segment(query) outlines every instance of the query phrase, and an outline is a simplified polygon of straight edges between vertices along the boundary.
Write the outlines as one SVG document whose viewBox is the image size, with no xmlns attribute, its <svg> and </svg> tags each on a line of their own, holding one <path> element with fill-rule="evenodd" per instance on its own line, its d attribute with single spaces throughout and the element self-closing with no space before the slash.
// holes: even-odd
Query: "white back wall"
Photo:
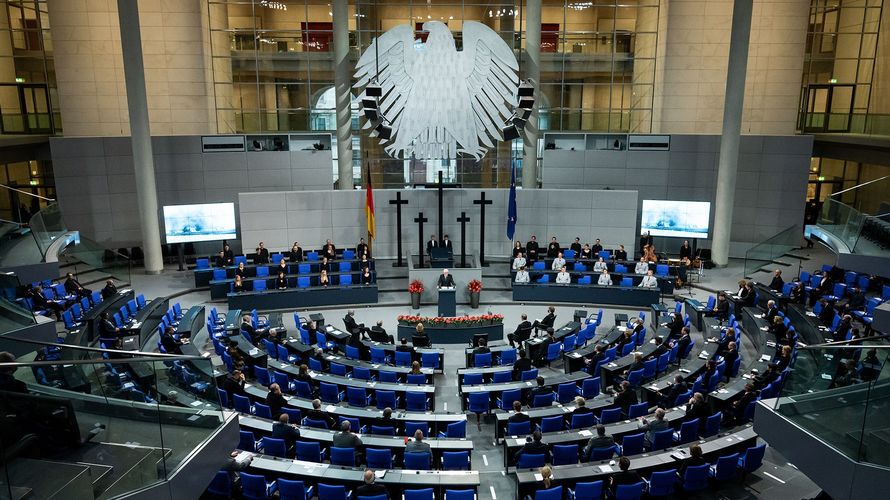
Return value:
<svg viewBox="0 0 890 500">
<path fill-rule="evenodd" d="M 318 248 L 329 237 L 338 248 L 354 247 L 360 237 L 366 237 L 365 210 L 365 190 L 351 191 L 305 191 L 250 193 L 239 193 L 240 229 L 244 248 L 252 248 L 260 241 L 273 250 L 289 248 L 295 240 L 305 248 Z M 517 192 L 517 223 L 515 238 L 525 243 L 533 233 L 544 247 L 552 235 L 566 248 L 577 236 L 587 243 L 599 237 L 606 248 L 624 244 L 630 252 L 636 239 L 637 213 L 637 191 L 601 190 L 542 189 Z M 466 253 L 479 252 L 480 230 L 480 208 L 472 202 L 479 199 L 482 191 L 494 202 L 486 207 L 485 234 L 485 253 L 487 257 L 509 255 L 512 242 L 505 237 L 509 189 L 446 189 L 443 198 L 444 215 L 443 230 L 454 242 L 456 256 L 460 251 L 460 225 L 456 220 L 464 211 L 471 220 L 467 224 Z M 402 190 L 402 198 L 410 202 L 402 207 L 403 253 L 417 254 L 419 241 L 418 226 L 414 219 L 421 210 L 429 221 L 424 224 L 423 244 L 433 234 L 438 234 L 437 190 Z M 377 237 L 372 248 L 375 258 L 395 257 L 397 252 L 396 209 L 388 202 L 396 197 L 397 190 L 374 190 Z"/>
</svg>

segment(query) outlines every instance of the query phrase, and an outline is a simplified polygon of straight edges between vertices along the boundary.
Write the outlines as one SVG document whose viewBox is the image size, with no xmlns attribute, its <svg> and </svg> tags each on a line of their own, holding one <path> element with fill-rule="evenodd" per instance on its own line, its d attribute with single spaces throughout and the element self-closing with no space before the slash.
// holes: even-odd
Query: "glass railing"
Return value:
<svg viewBox="0 0 890 500">
<path fill-rule="evenodd" d="M 890 186 L 890 176 L 885 176 L 833 194 L 825 199 L 817 221 L 818 226 L 843 242 L 852 253 L 868 255 L 883 255 L 890 246 L 890 215 L 879 213 L 887 199 L 886 194 Z"/>
<path fill-rule="evenodd" d="M 890 114 L 854 113 L 804 113 L 801 118 L 801 131 L 805 133 L 829 134 L 840 133 L 885 136 L 890 136 Z"/>
<path fill-rule="evenodd" d="M 855 247 L 861 231 L 864 219 L 863 214 L 852 207 L 832 198 L 826 198 L 823 204 L 817 223 L 821 228 L 829 232 L 846 245 L 848 249 L 852 252 Z"/>
<path fill-rule="evenodd" d="M 110 498 L 167 480 L 189 457 L 224 424 L 210 358 L 70 347 L 63 345 L 33 344 L 36 352 L 13 363 L 0 364 L 3 369 L 14 368 L 13 376 L 27 386 L 27 393 L 0 392 L 3 421 L 0 444 L 5 455 L 0 473 L 0 498 Z"/>
<path fill-rule="evenodd" d="M 773 410 L 851 459 L 890 467 L 890 421 L 886 417 L 886 408 L 890 401 L 890 347 L 878 341 L 867 341 L 862 345 L 849 345 L 845 343 L 799 348 L 794 368 L 787 377 L 780 396 L 774 400 Z"/>
<path fill-rule="evenodd" d="M 60 260 L 73 265 L 73 271 L 77 276 L 91 271 L 100 274 L 105 274 L 125 283 L 131 283 L 132 259 L 114 250 L 108 249 L 91 240 L 81 237 L 79 243 L 68 247 L 60 254 Z"/>
<path fill-rule="evenodd" d="M 33 325 L 36 321 L 34 314 L 21 303 L 16 301 L 17 294 L 23 285 L 15 274 L 4 274 L 0 273 L 0 335 Z"/>
<path fill-rule="evenodd" d="M 48 249 L 54 240 L 68 231 L 63 220 L 61 210 L 58 203 L 52 203 L 34 214 L 29 221 L 29 225 L 42 255 L 45 256 Z"/>
<path fill-rule="evenodd" d="M 802 240 L 802 228 L 798 225 L 794 225 L 784 230 L 756 245 L 750 248 L 745 254 L 744 275 L 749 277 L 764 266 L 790 251 L 801 246 Z"/>
</svg>

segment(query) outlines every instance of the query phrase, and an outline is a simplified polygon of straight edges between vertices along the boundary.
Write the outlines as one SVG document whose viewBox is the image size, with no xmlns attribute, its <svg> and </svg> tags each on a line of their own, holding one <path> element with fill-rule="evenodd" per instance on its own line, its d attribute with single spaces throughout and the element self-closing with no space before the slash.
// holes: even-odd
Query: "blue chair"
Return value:
<svg viewBox="0 0 890 500">
<path fill-rule="evenodd" d="M 429 408 L 429 400 L 424 392 L 419 392 L 407 391 L 405 396 L 406 400 L 406 410 L 411 411 L 427 411 Z"/>
<path fill-rule="evenodd" d="M 665 449 L 673 444 L 673 435 L 674 431 L 671 429 L 665 429 L 665 430 L 654 432 L 651 447 L 651 451 L 656 451 Z"/>
<path fill-rule="evenodd" d="M 297 279 L 297 287 L 300 288 L 306 288 L 310 287 L 310 278 L 307 276 L 299 276 Z"/>
<path fill-rule="evenodd" d="M 533 263 L 532 268 L 532 269 L 541 271 L 545 270 L 545 262 L 543 261 L 537 261 Z"/>
<path fill-rule="evenodd" d="M 339 285 L 343 286 L 348 285 L 352 285 L 353 283 L 353 276 L 350 274 L 342 274 L 340 275 L 339 276 Z"/>
<path fill-rule="evenodd" d="M 277 483 L 278 491 L 280 496 L 280 500 L 306 500 L 312 497 L 312 494 L 314 489 L 312 486 L 306 487 L 303 481 L 289 480 L 278 478 Z"/>
<path fill-rule="evenodd" d="M 561 343 L 554 343 L 549 345 L 547 350 L 546 359 L 548 366 L 554 361 L 560 359 L 563 347 Z"/>
<path fill-rule="evenodd" d="M 210 267 L 210 262 L 209 258 L 199 258 L 197 259 L 196 260 L 196 269 L 202 270 L 205 269 L 209 269 Z"/>
<path fill-rule="evenodd" d="M 653 358 L 648 360 L 644 362 L 643 374 L 642 375 L 643 379 L 648 380 L 654 378 L 656 374 L 657 370 L 658 359 Z"/>
<path fill-rule="evenodd" d="M 614 495 L 615 500 L 638 500 L 642 497 L 645 484 L 643 481 L 632 485 L 621 485 L 616 488 L 615 497 Z"/>
<path fill-rule="evenodd" d="M 391 449 L 385 448 L 387 449 L 366 448 L 366 459 L 368 468 L 375 469 L 393 469 L 392 453 Z"/>
<path fill-rule="evenodd" d="M 534 396 L 531 406 L 535 408 L 541 407 L 550 406 L 554 403 L 555 399 L 555 394 L 551 392 L 546 394 L 538 394 Z"/>
<path fill-rule="evenodd" d="M 466 419 L 461 421 L 450 423 L 446 428 L 446 432 L 440 432 L 438 436 L 440 438 L 466 438 L 466 427 L 467 423 Z"/>
<path fill-rule="evenodd" d="M 718 412 L 706 418 L 705 426 L 700 437 L 704 438 L 716 435 L 719 431 L 722 417 L 722 412 Z"/>
<path fill-rule="evenodd" d="M 445 500 L 475 500 L 476 496 L 474 489 L 467 489 L 463 490 L 445 490 Z"/>
<path fill-rule="evenodd" d="M 256 442 L 254 434 L 250 431 L 240 430 L 239 433 L 239 443 L 237 449 L 245 451 L 254 452 L 256 451 Z"/>
<path fill-rule="evenodd" d="M 621 416 L 622 410 L 619 406 L 618 408 L 603 409 L 598 419 L 598 423 L 603 425 L 617 422 Z"/>
<path fill-rule="evenodd" d="M 492 375 L 492 383 L 507 383 L 512 381 L 512 370 L 504 370 L 502 371 L 494 372 Z"/>
<path fill-rule="evenodd" d="M 393 436 L 395 435 L 395 429 L 391 426 L 380 426 L 372 425 L 370 433 L 373 434 Z"/>
<path fill-rule="evenodd" d="M 225 408 L 232 408 L 228 397 L 228 394 L 225 390 L 217 388 L 217 392 L 219 401 L 221 406 Z"/>
<path fill-rule="evenodd" d="M 743 476 L 758 469 L 762 465 L 762 461 L 765 453 L 766 443 L 758 446 L 749 448 L 740 454 L 738 461 L 738 468 L 742 471 Z"/>
<path fill-rule="evenodd" d="M 534 380 L 537 378 L 538 374 L 538 370 L 536 369 L 530 369 L 532 370 L 528 370 L 521 372 L 520 379 L 521 381 L 525 381 Z"/>
<path fill-rule="evenodd" d="M 331 362 L 329 368 L 329 373 L 340 376 L 346 377 L 347 373 L 346 366 L 342 364 L 334 362 Z"/>
<path fill-rule="evenodd" d="M 577 385 L 573 382 L 569 382 L 557 385 L 557 401 L 562 404 L 568 403 L 574 399 L 577 395 L 578 389 Z"/>
<path fill-rule="evenodd" d="M 344 397 L 344 393 L 340 391 L 336 384 L 321 382 L 319 385 L 319 397 L 324 402 L 336 404 L 342 401 Z"/>
<path fill-rule="evenodd" d="M 401 367 L 410 367 L 412 363 L 412 352 L 396 351 L 395 354 L 395 365 Z"/>
<path fill-rule="evenodd" d="M 346 500 L 352 495 L 347 493 L 346 487 L 342 485 L 330 485 L 319 483 L 318 486 L 318 500 Z"/>
<path fill-rule="evenodd" d="M 404 423 L 405 432 L 405 436 L 409 437 L 413 437 L 416 431 L 417 430 L 421 430 L 425 438 L 429 436 L 430 429 L 429 428 L 428 422 L 418 422 L 408 421 Z"/>
<path fill-rule="evenodd" d="M 583 380 L 581 387 L 578 393 L 586 399 L 592 398 L 600 394 L 600 377 L 591 377 Z"/>
<path fill-rule="evenodd" d="M 289 415 L 289 421 L 295 423 L 302 421 L 300 409 L 286 407 L 282 407 L 282 413 Z"/>
<path fill-rule="evenodd" d="M 568 353 L 575 349 L 578 336 L 577 334 L 573 335 L 566 336 L 563 342 L 562 349 L 563 347 L 563 352 Z"/>
<path fill-rule="evenodd" d="M 352 376 L 354 379 L 361 380 L 372 381 L 377 379 L 371 374 L 370 368 L 365 367 L 361 366 L 355 366 L 352 372 Z"/>
<path fill-rule="evenodd" d="M 347 387 L 347 401 L 350 406 L 363 407 L 370 405 L 371 401 L 371 396 L 367 394 L 366 389 L 362 387 Z"/>
<path fill-rule="evenodd" d="M 697 439 L 698 435 L 699 419 L 687 421 L 682 423 L 679 431 L 674 433 L 674 440 L 676 444 L 683 444 L 691 442 Z"/>
<path fill-rule="evenodd" d="M 253 281 L 253 291 L 263 291 L 267 289 L 267 281 L 263 279 L 258 279 Z"/>
<path fill-rule="evenodd" d="M 600 500 L 603 495 L 603 480 L 590 482 L 577 482 L 574 489 L 569 488 L 568 492 L 571 499 L 576 500 Z"/>
<path fill-rule="evenodd" d="M 489 351 L 489 353 L 478 354 L 474 354 L 474 367 L 492 367 L 492 355 Z"/>
<path fill-rule="evenodd" d="M 508 411 L 512 410 L 512 405 L 514 401 L 523 401 L 522 396 L 521 389 L 516 389 L 502 392 L 500 397 L 496 401 L 498 408 L 503 410 Z"/>
<path fill-rule="evenodd" d="M 563 255 L 566 260 L 571 260 L 575 258 L 575 251 L 570 249 L 566 249 L 563 251 Z"/>
<path fill-rule="evenodd" d="M 665 264 L 657 264 L 656 266 L 655 275 L 661 277 L 665 277 L 668 275 L 669 271 L 669 266 Z"/>
<path fill-rule="evenodd" d="M 264 454 L 285 458 L 286 456 L 286 451 L 287 447 L 284 439 L 280 439 L 268 437 L 264 437 L 260 441 L 258 448 L 262 450 Z"/>
<path fill-rule="evenodd" d="M 385 370 L 378 370 L 378 377 L 380 382 L 393 383 L 400 383 L 398 373 L 396 372 Z"/>
<path fill-rule="evenodd" d="M 644 443 L 645 433 L 637 433 L 639 434 L 625 435 L 622 440 L 621 451 L 621 455 L 626 456 L 641 454 L 644 450 Z"/>
<path fill-rule="evenodd" d="M 382 390 L 377 389 L 375 393 L 377 405 L 377 409 L 384 409 L 388 407 L 394 409 L 398 407 L 398 399 L 394 391 Z"/>
<path fill-rule="evenodd" d="M 477 414 L 477 419 L 482 413 L 486 413 L 490 411 L 490 393 L 486 391 L 484 392 L 478 392 L 470 393 L 468 397 L 468 408 L 470 412 Z"/>
<path fill-rule="evenodd" d="M 630 420 L 630 418 L 635 418 L 643 416 L 648 414 L 648 403 L 644 402 L 643 403 L 633 404 L 628 409 L 627 416 Z"/>
<path fill-rule="evenodd" d="M 360 352 L 359 348 L 352 346 L 345 346 L 345 354 L 346 358 L 356 360 L 360 360 Z"/>
<path fill-rule="evenodd" d="M 534 500 L 563 500 L 563 486 L 556 486 L 548 489 L 537 489 L 534 496 Z M 528 496 L 525 498 L 529 499 L 532 497 Z"/>
<path fill-rule="evenodd" d="M 524 453 L 520 455 L 517 464 L 517 469 L 524 469 L 539 468 L 544 466 L 545 462 L 545 454 L 532 454 Z"/>
<path fill-rule="evenodd" d="M 531 434 L 531 421 L 525 421 L 523 422 L 507 422 L 506 435 L 511 436 L 521 436 Z"/>
<path fill-rule="evenodd" d="M 591 281 L 591 276 L 587 275 L 583 276 L 578 279 L 577 284 L 582 285 L 587 285 L 591 284 L 592 280 Z"/>
<path fill-rule="evenodd" d="M 351 447 L 348 448 L 331 446 L 330 449 L 330 464 L 335 465 L 354 467 L 355 465 L 355 449 Z"/>
<path fill-rule="evenodd" d="M 573 444 L 565 445 L 554 445 L 552 451 L 552 466 L 571 464 L 575 464 L 578 463 L 579 453 L 579 447 L 577 443 Z"/>
<path fill-rule="evenodd" d="M 228 471 L 218 471 L 211 482 L 206 491 L 212 494 L 225 498 L 233 498 L 233 492 L 232 483 Z"/>
<path fill-rule="evenodd" d="M 425 368 L 439 369 L 439 354 L 435 352 L 425 352 L 421 354 L 421 366 Z"/>
<path fill-rule="evenodd" d="M 550 276 L 547 274 L 545 274 L 536 280 L 537 283 L 549 283 L 550 281 Z"/>
<path fill-rule="evenodd" d="M 628 288 L 633 287 L 633 282 L 632 278 L 628 277 L 623 277 L 625 278 L 622 278 L 620 283 L 620 287 L 623 287 Z"/>
<path fill-rule="evenodd" d="M 296 452 L 296 459 L 299 460 L 320 463 L 324 460 L 324 452 L 321 447 L 320 443 L 316 442 L 297 441 L 295 446 Z"/>
<path fill-rule="evenodd" d="M 348 273 L 352 271 L 352 263 L 348 262 L 340 262 L 338 266 L 338 269 L 340 273 Z"/>
<path fill-rule="evenodd" d="M 257 365 L 254 365 L 254 374 L 256 379 L 258 383 L 264 386 L 267 386 L 271 384 L 271 382 L 268 371 L 267 369 Z"/>
<path fill-rule="evenodd" d="M 710 467 L 709 472 L 710 477 L 717 481 L 727 481 L 735 478 L 737 471 L 739 453 L 732 453 L 734 454 L 719 457 L 716 463 Z"/>
<path fill-rule="evenodd" d="M 426 489 L 412 490 L 406 490 L 403 492 L 404 500 L 434 500 L 434 493 L 433 488 L 424 488 Z M 381 499 L 380 500 L 386 500 L 386 495 L 380 495 Z M 368 500 L 379 500 L 375 497 L 368 497 Z"/>
<path fill-rule="evenodd" d="M 314 398 L 313 391 L 311 386 L 308 382 L 302 381 L 294 381 L 293 385 L 295 394 L 300 397 L 308 399 Z"/>
<path fill-rule="evenodd" d="M 212 273 L 212 281 L 221 281 L 226 279 L 227 278 L 225 269 L 214 269 Z"/>
<path fill-rule="evenodd" d="M 255 415 L 258 417 L 265 418 L 271 420 L 273 419 L 273 415 L 272 415 L 270 407 L 267 405 L 259 403 L 254 404 L 255 411 Z"/>
<path fill-rule="evenodd" d="M 234 409 L 239 412 L 247 414 L 253 414 L 253 408 L 249 398 L 237 394 L 233 395 L 234 405 Z"/>
<path fill-rule="evenodd" d="M 470 462 L 470 456 L 469 451 L 459 451 L 455 452 L 442 452 L 442 470 L 469 470 Z"/>
<path fill-rule="evenodd" d="M 247 499 L 256 500 L 267 500 L 277 489 L 277 484 L 274 482 L 268 483 L 262 475 L 257 475 L 241 472 L 239 474 L 242 490 L 242 497 Z"/>
<path fill-rule="evenodd" d="M 388 361 L 386 353 L 384 349 L 377 347 L 371 347 L 370 350 L 371 362 L 377 364 L 386 364 Z"/>
<path fill-rule="evenodd" d="M 431 453 L 424 453 L 408 452 L 404 454 L 404 469 L 415 470 L 430 470 L 431 464 Z"/>
<path fill-rule="evenodd" d="M 541 419 L 540 430 L 542 433 L 557 432 L 563 430 L 564 422 L 563 418 L 559 415 L 549 417 L 545 417 Z"/>
<path fill-rule="evenodd" d="M 708 486 L 709 471 L 710 465 L 706 464 L 698 466 L 688 467 L 682 479 L 682 487 L 685 492 L 690 493 L 705 490 Z"/>
<path fill-rule="evenodd" d="M 570 425 L 571 423 L 571 429 L 582 429 L 593 426 L 595 423 L 595 418 L 593 413 L 586 413 L 582 414 L 572 415 Z"/>
<path fill-rule="evenodd" d="M 651 497 L 664 497 L 672 495 L 675 489 L 677 469 L 672 469 L 668 471 L 653 472 L 647 482 L 648 495 Z"/>
<path fill-rule="evenodd" d="M 612 458 L 615 453 L 619 451 L 617 445 L 607 447 L 599 448 L 595 448 L 590 452 L 589 461 L 595 461 L 606 460 Z"/>
</svg>

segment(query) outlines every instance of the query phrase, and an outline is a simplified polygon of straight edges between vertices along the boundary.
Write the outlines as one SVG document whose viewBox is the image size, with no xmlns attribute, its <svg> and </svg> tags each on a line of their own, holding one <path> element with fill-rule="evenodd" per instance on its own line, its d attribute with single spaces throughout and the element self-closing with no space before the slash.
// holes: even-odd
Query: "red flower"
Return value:
<svg viewBox="0 0 890 500">
<path fill-rule="evenodd" d="M 477 293 L 481 292 L 482 286 L 482 282 L 479 280 L 475 280 L 475 279 L 468 282 L 467 287 L 468 291 L 472 293 Z"/>
</svg>

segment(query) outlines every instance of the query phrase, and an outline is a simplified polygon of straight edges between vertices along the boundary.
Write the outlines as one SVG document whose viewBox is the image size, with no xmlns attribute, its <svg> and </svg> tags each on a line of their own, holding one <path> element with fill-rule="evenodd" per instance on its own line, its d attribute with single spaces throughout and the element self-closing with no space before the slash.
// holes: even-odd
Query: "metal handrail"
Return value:
<svg viewBox="0 0 890 500">
<path fill-rule="evenodd" d="M 865 344 L 861 342 L 868 341 L 886 339 L 890 338 L 890 334 L 882 334 L 856 339 L 837 341 L 820 344 L 809 345 L 798 347 L 798 350 L 842 349 L 849 348 L 851 345 L 857 347 L 866 347 L 884 350 L 885 349 L 890 349 L 890 344 L 879 345 Z"/>
<path fill-rule="evenodd" d="M 890 175 L 883 177 L 866 182 L 837 192 L 831 194 L 830 197 L 834 198 L 836 196 L 844 193 L 850 191 L 855 190 L 873 183 L 881 181 L 890 178 Z"/>
<path fill-rule="evenodd" d="M 23 194 L 41 199 L 47 201 L 56 201 L 56 199 L 46 197 L 42 196 L 9 186 L 4 184 L 0 184 L 0 186 L 9 190 L 15 191 Z"/>
<path fill-rule="evenodd" d="M 136 358 L 106 358 L 92 359 L 72 360 L 68 359 L 51 361 L 53 360 L 22 362 L 16 362 L 0 363 L 0 368 L 13 367 L 20 368 L 38 366 L 57 366 L 61 364 L 68 365 L 83 365 L 87 364 L 91 365 L 99 363 L 106 364 L 123 364 L 135 362 L 156 362 L 161 360 L 151 357 L 138 357 Z M 210 363 L 210 358 L 205 358 L 201 356 L 185 356 L 171 355 L 169 359 L 178 360 L 206 360 Z M 117 351 L 121 353 L 127 351 Z"/>
<path fill-rule="evenodd" d="M 150 352 L 136 351 L 130 351 L 111 349 L 107 349 L 75 345 L 67 344 L 62 344 L 37 340 L 19 338 L 14 336 L 6 335 L 3 339 L 22 343 L 67 349 L 97 353 L 102 354 L 106 353 L 111 354 L 123 354 L 131 356 L 136 355 L 148 358 L 157 358 L 155 360 L 161 360 L 182 359 L 186 360 L 209 359 L 202 356 L 190 355 L 180 355 Z M 109 362 L 108 359 L 102 358 L 102 362 Z M 128 362 L 135 358 L 126 358 Z M 70 361 L 74 360 L 65 360 L 66 365 Z M 7 365 L 0 363 L 0 367 Z"/>
</svg>

